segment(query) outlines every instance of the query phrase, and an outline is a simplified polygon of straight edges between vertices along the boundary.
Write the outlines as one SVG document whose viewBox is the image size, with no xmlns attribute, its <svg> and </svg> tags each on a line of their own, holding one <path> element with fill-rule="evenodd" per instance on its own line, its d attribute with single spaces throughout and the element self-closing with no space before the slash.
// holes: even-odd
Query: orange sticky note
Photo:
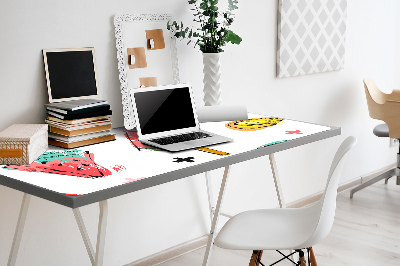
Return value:
<svg viewBox="0 0 400 266">
<path fill-rule="evenodd" d="M 150 50 L 163 49 L 165 48 L 165 43 L 162 29 L 156 29 L 154 30 L 146 30 L 147 46 L 147 48 Z"/>
<path fill-rule="evenodd" d="M 135 48 L 127 48 L 128 58 L 128 64 L 130 69 L 139 68 L 146 68 L 147 66 L 146 56 L 144 47 L 139 47 Z M 134 58 L 134 63 L 133 61 Z"/>
<path fill-rule="evenodd" d="M 157 78 L 155 77 L 147 77 L 143 78 L 140 78 L 140 86 L 149 87 L 153 86 L 157 86 Z"/>
</svg>

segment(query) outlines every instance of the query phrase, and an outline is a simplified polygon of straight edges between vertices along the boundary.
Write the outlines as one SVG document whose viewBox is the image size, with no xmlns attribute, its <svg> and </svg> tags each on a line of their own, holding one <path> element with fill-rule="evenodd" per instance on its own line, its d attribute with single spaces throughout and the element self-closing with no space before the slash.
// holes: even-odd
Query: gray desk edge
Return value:
<svg viewBox="0 0 400 266">
<path fill-rule="evenodd" d="M 306 136 L 285 142 L 280 143 L 258 149 L 237 154 L 231 156 L 225 157 L 209 162 L 166 173 L 130 183 L 117 186 L 87 194 L 75 196 L 63 194 L 5 176 L 1 174 L 0 184 L 10 188 L 54 202 L 70 208 L 77 208 L 94 203 L 147 188 L 176 180 L 205 172 L 252 159 L 292 148 L 324 139 L 339 135 L 341 134 L 341 127 L 330 127 L 329 130 Z"/>
</svg>

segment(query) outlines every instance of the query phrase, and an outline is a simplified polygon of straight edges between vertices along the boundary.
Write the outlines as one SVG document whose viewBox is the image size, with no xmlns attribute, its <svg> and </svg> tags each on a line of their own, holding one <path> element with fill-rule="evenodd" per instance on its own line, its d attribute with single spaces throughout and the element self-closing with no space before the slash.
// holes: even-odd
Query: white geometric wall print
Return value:
<svg viewBox="0 0 400 266">
<path fill-rule="evenodd" d="M 346 20 L 347 14 L 347 0 L 279 0 L 278 17 L 278 33 L 277 56 L 277 77 L 281 78 L 323 72 L 338 70 L 344 68 L 345 46 Z"/>
</svg>

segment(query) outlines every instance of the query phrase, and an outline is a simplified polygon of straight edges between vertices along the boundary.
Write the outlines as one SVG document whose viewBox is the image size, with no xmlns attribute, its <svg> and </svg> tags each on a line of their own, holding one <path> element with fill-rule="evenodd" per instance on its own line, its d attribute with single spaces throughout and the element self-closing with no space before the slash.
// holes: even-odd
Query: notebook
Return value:
<svg viewBox="0 0 400 266">
<path fill-rule="evenodd" d="M 130 90 L 132 109 L 134 114 L 138 136 L 140 141 L 145 144 L 173 152 L 211 145 L 226 142 L 232 141 L 232 139 L 209 132 L 201 131 L 196 111 L 192 89 L 189 84 L 174 85 L 151 87 L 135 89 Z"/>
</svg>

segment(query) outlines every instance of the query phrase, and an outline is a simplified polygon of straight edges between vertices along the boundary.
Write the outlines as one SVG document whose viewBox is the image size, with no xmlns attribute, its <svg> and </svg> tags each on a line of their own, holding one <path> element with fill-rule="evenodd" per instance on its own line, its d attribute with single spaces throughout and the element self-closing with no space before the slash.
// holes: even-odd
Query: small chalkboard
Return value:
<svg viewBox="0 0 400 266">
<path fill-rule="evenodd" d="M 57 102 L 81 99 L 90 99 L 97 98 L 98 93 L 95 61 L 94 48 L 80 48 L 78 49 L 47 49 L 43 50 L 44 61 L 49 98 L 49 103 Z"/>
</svg>

